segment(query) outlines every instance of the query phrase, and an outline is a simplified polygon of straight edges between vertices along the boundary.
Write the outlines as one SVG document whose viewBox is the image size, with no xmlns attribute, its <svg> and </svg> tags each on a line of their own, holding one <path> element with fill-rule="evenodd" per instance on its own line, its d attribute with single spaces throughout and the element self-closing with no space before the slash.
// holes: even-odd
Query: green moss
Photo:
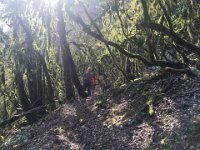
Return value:
<svg viewBox="0 0 200 150">
<path fill-rule="evenodd" d="M 103 101 L 97 101 L 94 105 L 93 110 L 97 111 L 101 110 L 104 106 L 104 105 Z"/>
<path fill-rule="evenodd" d="M 154 100 L 153 96 L 149 96 L 149 98 L 147 104 L 149 108 L 148 111 L 150 116 L 152 116 L 154 113 L 155 112 L 153 106 L 153 100 Z"/>
</svg>

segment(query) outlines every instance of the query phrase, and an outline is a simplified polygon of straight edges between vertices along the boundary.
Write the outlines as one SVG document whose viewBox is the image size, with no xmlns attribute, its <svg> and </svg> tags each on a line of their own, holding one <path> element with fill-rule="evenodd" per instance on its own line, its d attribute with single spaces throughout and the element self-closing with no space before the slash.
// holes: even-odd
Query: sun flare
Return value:
<svg viewBox="0 0 200 150">
<path fill-rule="evenodd" d="M 60 0 L 43 0 L 45 4 L 52 8 L 55 8 L 57 4 L 57 2 Z"/>
</svg>

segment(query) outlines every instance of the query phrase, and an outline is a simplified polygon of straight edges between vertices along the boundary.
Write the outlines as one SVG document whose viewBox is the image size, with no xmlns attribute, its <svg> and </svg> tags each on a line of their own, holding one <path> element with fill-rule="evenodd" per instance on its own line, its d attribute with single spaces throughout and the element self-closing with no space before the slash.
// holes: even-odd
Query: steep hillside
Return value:
<svg viewBox="0 0 200 150">
<path fill-rule="evenodd" d="M 16 128 L 9 131 L 4 131 L 4 139 L 2 139 L 5 143 L 1 145 L 1 149 L 35 150 L 48 150 L 52 149 L 67 150 L 69 149 L 74 150 L 87 150 L 91 149 L 100 150 L 122 150 L 149 149 L 147 150 L 164 149 L 177 150 L 200 149 L 200 82 L 199 78 L 190 79 L 182 76 L 171 76 L 170 75 L 163 77 L 154 77 L 147 80 L 139 80 L 117 89 L 111 89 L 105 94 L 101 94 L 98 88 L 94 96 L 86 99 L 78 99 L 75 103 L 65 104 L 35 124 L 23 127 L 17 130 Z"/>
</svg>

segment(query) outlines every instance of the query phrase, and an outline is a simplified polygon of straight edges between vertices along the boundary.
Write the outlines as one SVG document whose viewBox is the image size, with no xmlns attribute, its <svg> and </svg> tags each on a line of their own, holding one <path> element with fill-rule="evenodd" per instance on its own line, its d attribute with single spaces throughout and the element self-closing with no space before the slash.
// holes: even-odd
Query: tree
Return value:
<svg viewBox="0 0 200 150">
<path fill-rule="evenodd" d="M 126 13 L 126 10 L 120 10 L 120 5 L 120 3 L 114 2 L 118 4 L 112 4 L 110 5 L 115 7 L 111 7 L 111 11 L 112 10 L 114 15 L 115 15 L 115 11 L 121 23 L 122 33 L 123 35 L 124 33 L 125 40 L 129 40 L 129 42 L 145 50 L 146 55 L 142 56 L 142 54 L 132 53 L 127 51 L 123 45 L 121 45 L 113 41 L 109 40 L 108 40 L 100 33 L 98 28 L 97 26 L 93 24 L 93 25 L 97 32 L 93 31 L 89 27 L 83 20 L 80 16 L 76 16 L 71 10 L 65 10 L 69 13 L 70 18 L 80 25 L 81 25 L 84 31 L 93 37 L 107 45 L 112 47 L 119 51 L 122 54 L 128 57 L 128 58 L 132 58 L 137 59 L 142 62 L 147 66 L 151 67 L 152 66 L 159 66 L 163 68 L 168 67 L 172 68 L 178 71 L 180 69 L 184 69 L 191 73 L 192 74 L 190 70 L 189 69 L 188 65 L 183 62 L 179 61 L 181 58 L 177 55 L 180 58 L 178 58 L 174 61 L 167 59 L 165 61 L 166 56 L 164 56 L 164 59 L 160 59 L 159 52 L 155 52 L 158 50 L 155 50 L 156 46 L 156 41 L 154 40 L 156 36 L 156 34 L 153 30 L 154 30 L 161 32 L 161 34 L 167 35 L 178 45 L 189 50 L 197 55 L 199 55 L 199 48 L 193 44 L 187 42 L 181 38 L 174 32 L 169 29 L 167 29 L 163 26 L 155 23 L 151 23 L 152 21 L 150 14 L 149 16 L 148 7 L 152 7 L 146 3 L 146 1 L 141 0 L 141 2 L 143 10 L 144 18 L 145 22 L 139 23 L 146 29 L 143 29 L 139 27 L 139 30 L 143 30 L 147 31 L 147 28 L 154 29 L 148 31 L 146 35 L 146 44 L 145 48 L 140 46 L 134 38 L 136 37 L 132 36 L 134 37 L 128 37 L 124 31 L 123 26 L 124 28 L 123 23 L 121 18 L 119 12 L 122 11 Z M 160 0 L 158 4 L 158 6 L 159 4 L 164 13 L 164 15 L 169 24 L 170 27 L 171 25 L 170 18 L 162 4 Z M 173 48 L 173 51 L 178 54 L 180 51 L 176 50 L 176 44 Z M 181 52 L 180 56 L 186 56 L 186 53 Z M 125 13 L 121 13 L 122 16 Z M 147 55 L 150 58 L 146 58 Z M 121 4 L 122 5 L 124 5 L 124 3 Z M 137 3 L 139 2 L 134 2 Z M 125 3 L 128 4 L 130 3 Z"/>
<path fill-rule="evenodd" d="M 80 96 L 84 97 L 86 96 L 78 78 L 78 76 L 75 69 L 74 61 L 73 61 L 69 46 L 69 45 L 66 38 L 66 33 L 64 20 L 62 10 L 63 3 L 61 0 L 58 4 L 57 9 L 57 13 L 58 21 L 57 25 L 58 33 L 60 38 L 60 42 L 62 54 L 64 70 L 64 78 L 66 94 L 66 98 L 69 100 L 71 100 L 74 96 L 73 88 L 72 84 L 72 80 L 77 89 L 80 95 Z"/>
</svg>

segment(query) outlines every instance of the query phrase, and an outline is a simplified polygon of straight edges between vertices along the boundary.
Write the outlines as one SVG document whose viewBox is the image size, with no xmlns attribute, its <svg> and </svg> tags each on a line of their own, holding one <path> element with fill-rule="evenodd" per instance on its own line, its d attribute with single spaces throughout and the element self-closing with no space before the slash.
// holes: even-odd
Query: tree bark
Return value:
<svg viewBox="0 0 200 150">
<path fill-rule="evenodd" d="M 26 111 L 30 110 L 31 106 L 30 105 L 30 101 L 29 101 L 26 93 L 24 87 L 23 79 L 21 74 L 18 70 L 17 73 L 15 75 L 15 80 L 17 87 L 17 89 L 20 100 L 23 110 Z M 27 119 L 28 122 L 31 123 L 37 120 L 35 115 L 33 114 L 35 113 L 33 113 L 25 115 Z"/>
<path fill-rule="evenodd" d="M 87 95 L 84 91 L 84 90 L 81 84 L 76 71 L 76 67 L 73 60 L 70 50 L 69 43 L 67 41 L 66 36 L 66 32 L 64 20 L 62 10 L 62 4 L 63 2 L 61 1 L 58 6 L 57 11 L 57 15 L 59 20 L 57 25 L 58 27 L 58 31 L 60 38 L 61 47 L 63 52 L 62 55 L 64 57 L 63 62 L 65 65 L 64 64 L 64 68 L 68 69 L 68 76 L 71 80 L 70 81 L 68 84 L 69 87 L 69 84 L 72 86 L 71 81 L 72 80 L 77 90 L 79 95 L 82 97 L 86 97 Z M 65 64 L 66 63 L 67 61 L 67 64 Z M 72 98 L 74 95 L 71 97 Z"/>
<path fill-rule="evenodd" d="M 42 84 L 41 68 L 37 64 L 38 59 L 37 58 L 34 51 L 33 45 L 33 41 L 32 32 L 27 20 L 27 19 L 18 17 L 19 22 L 25 32 L 26 42 L 27 46 L 26 53 L 28 57 L 29 60 L 26 63 L 27 72 L 28 84 L 30 100 L 32 106 L 37 106 L 35 107 L 41 106 L 44 104 L 43 101 L 43 94 L 41 89 L 43 89 Z M 35 71 L 37 70 L 40 70 L 40 72 Z"/>
<path fill-rule="evenodd" d="M 48 91 L 47 96 L 47 100 L 50 104 L 51 109 L 53 110 L 56 106 L 55 107 L 55 102 L 53 98 L 54 98 L 54 91 L 51 79 L 49 73 L 46 63 L 44 59 L 40 53 L 39 52 L 37 53 L 41 64 L 43 67 L 45 75 L 47 81 Z"/>
<path fill-rule="evenodd" d="M 64 75 L 65 91 L 66 98 L 69 102 L 73 97 L 75 97 L 73 90 L 71 72 L 71 62 L 69 58 L 69 46 L 66 39 L 66 33 L 64 20 L 63 16 L 62 9 L 63 2 L 61 0 L 58 4 L 57 9 L 57 18 L 58 16 L 57 28 L 60 40 L 61 49 L 63 62 L 64 70 Z"/>
<path fill-rule="evenodd" d="M 3 95 L 3 118 L 4 120 L 8 118 L 7 106 L 5 92 L 5 79 L 6 81 L 5 76 L 5 66 L 3 65 L 1 69 L 2 71 L 1 80 L 2 84 L 4 87 L 3 92 L 4 90 Z"/>
<path fill-rule="evenodd" d="M 81 84 L 76 71 L 76 67 L 73 60 L 71 58 L 71 67 L 72 79 L 75 86 L 77 90 L 79 95 L 84 98 L 88 96 L 87 95 L 84 90 Z"/>
</svg>

